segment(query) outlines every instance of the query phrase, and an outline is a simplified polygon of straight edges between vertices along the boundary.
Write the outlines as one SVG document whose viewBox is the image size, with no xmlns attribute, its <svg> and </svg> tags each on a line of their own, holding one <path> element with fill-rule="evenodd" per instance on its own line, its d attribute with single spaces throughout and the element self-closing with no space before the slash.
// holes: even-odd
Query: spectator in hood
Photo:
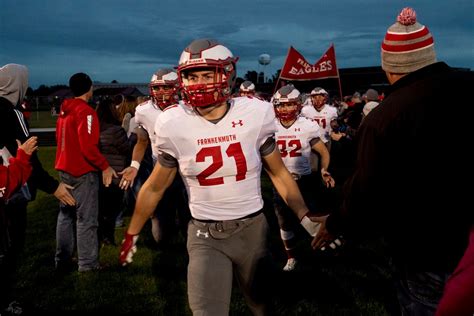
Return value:
<svg viewBox="0 0 474 316">
<path fill-rule="evenodd" d="M 27 203 L 35 198 L 37 188 L 47 193 L 52 194 L 63 203 L 72 205 L 76 202 L 68 190 L 73 188 L 63 183 L 56 180 L 44 170 L 39 160 L 36 152 L 33 152 L 30 160 L 32 167 L 32 173 L 27 183 L 9 197 L 5 210 L 10 222 L 9 230 L 11 241 L 11 258 L 10 273 L 8 273 L 9 280 L 1 280 L 0 282 L 14 282 L 16 261 L 24 246 L 27 218 Z M 7 64 L 0 68 L 0 148 L 4 147 L 10 156 L 16 156 L 18 147 L 17 140 L 23 143 L 30 137 L 28 125 L 20 111 L 16 109 L 22 104 L 28 87 L 28 70 L 26 66 L 17 64 Z"/>
</svg>

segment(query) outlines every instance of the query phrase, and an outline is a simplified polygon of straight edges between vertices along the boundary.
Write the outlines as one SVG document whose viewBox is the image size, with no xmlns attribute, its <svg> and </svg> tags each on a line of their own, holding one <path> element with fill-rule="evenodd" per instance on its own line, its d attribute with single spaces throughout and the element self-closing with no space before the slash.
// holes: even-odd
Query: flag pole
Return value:
<svg viewBox="0 0 474 316">
<path fill-rule="evenodd" d="M 280 71 L 278 79 L 273 91 L 272 96 L 273 98 L 273 96 L 276 92 L 277 91 L 281 76 L 281 74 L 285 65 L 286 65 L 287 60 L 290 52 L 291 46 L 290 47 L 288 50 L 287 57 L 286 56 L 285 61 L 281 70 Z"/>
<path fill-rule="evenodd" d="M 281 72 L 281 70 L 275 86 L 273 91 L 272 96 L 272 98 L 275 93 L 278 87 L 279 82 L 280 80 Z"/>
<path fill-rule="evenodd" d="M 342 87 L 340 78 L 339 69 L 338 70 L 336 59 L 337 61 L 335 50 L 334 43 L 330 44 L 333 46 L 334 52 L 334 60 L 336 64 L 335 66 L 336 66 L 338 82 L 340 98 L 340 102 L 344 101 L 343 100 L 342 93 Z"/>
</svg>

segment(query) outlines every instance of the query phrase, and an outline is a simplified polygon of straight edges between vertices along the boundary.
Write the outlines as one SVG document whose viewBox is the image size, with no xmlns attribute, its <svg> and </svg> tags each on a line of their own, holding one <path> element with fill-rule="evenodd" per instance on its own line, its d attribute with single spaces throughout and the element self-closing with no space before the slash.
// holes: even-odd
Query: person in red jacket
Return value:
<svg viewBox="0 0 474 316">
<path fill-rule="evenodd" d="M 92 98 L 93 92 L 92 82 L 89 76 L 83 73 L 76 73 L 69 79 L 69 85 L 75 97 L 64 101 L 61 108 L 56 128 L 57 149 L 55 167 L 59 172 L 60 180 L 74 187 L 72 194 L 77 202 L 75 206 L 71 206 L 61 203 L 58 217 L 56 234 L 57 246 L 55 258 L 56 268 L 61 271 L 68 270 L 73 266 L 71 260 L 74 250 L 74 246 L 77 242 L 78 268 L 79 272 L 99 269 L 98 254 L 98 237 L 97 233 L 98 221 L 98 202 L 99 180 L 98 171 L 102 171 L 102 181 L 107 188 L 112 181 L 112 177 L 117 177 L 116 173 L 109 165 L 106 159 L 100 152 L 98 146 L 100 132 L 98 119 L 95 110 L 86 103 Z"/>
<path fill-rule="evenodd" d="M 437 308 L 436 316 L 447 316 L 451 315 L 464 316 L 470 316 L 474 315 L 474 235 L 474 226 L 472 226 L 470 231 L 469 244 L 461 260 L 453 273 L 450 277 L 445 287 L 443 295 Z"/>
<path fill-rule="evenodd" d="M 0 148 L 2 154 L 2 158 L 0 162 L 0 313 L 2 312 L 10 300 L 12 283 L 10 266 L 15 264 L 15 256 L 11 256 L 11 241 L 10 237 L 7 212 L 6 213 L 5 204 L 8 198 L 22 185 L 27 181 L 32 171 L 32 167 L 29 161 L 31 155 L 37 148 L 37 137 L 31 137 L 22 144 L 17 139 L 18 148 L 16 157 L 7 158 L 10 154 L 6 147 Z"/>
</svg>

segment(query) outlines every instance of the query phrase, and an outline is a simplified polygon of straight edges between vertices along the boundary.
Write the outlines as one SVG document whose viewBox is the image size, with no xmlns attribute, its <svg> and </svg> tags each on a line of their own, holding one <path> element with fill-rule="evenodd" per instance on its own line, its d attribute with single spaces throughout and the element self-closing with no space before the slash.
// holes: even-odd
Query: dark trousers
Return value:
<svg viewBox="0 0 474 316">
<path fill-rule="evenodd" d="M 124 206 L 123 201 L 124 191 L 115 184 L 111 184 L 108 188 L 101 184 L 99 192 L 99 224 L 98 233 L 99 241 L 103 241 L 107 240 L 113 244 L 115 242 L 114 238 L 115 230 L 115 221 L 117 216 L 120 212 Z"/>
<path fill-rule="evenodd" d="M 4 212 L 1 217 L 0 238 L 2 237 L 0 253 L 0 312 L 12 299 L 12 288 L 16 281 L 16 275 L 19 257 L 24 247 L 26 230 L 27 200 L 22 198 L 16 198 L 9 201 L 9 204 L 3 206 L 1 212 Z"/>
<path fill-rule="evenodd" d="M 449 276 L 449 273 L 436 272 L 418 271 L 414 272 L 400 265 L 396 267 L 396 272 L 395 287 L 396 289 L 401 311 L 401 315 L 406 316 L 430 316 L 435 315 L 437 306 L 442 296 L 445 284 Z"/>
</svg>

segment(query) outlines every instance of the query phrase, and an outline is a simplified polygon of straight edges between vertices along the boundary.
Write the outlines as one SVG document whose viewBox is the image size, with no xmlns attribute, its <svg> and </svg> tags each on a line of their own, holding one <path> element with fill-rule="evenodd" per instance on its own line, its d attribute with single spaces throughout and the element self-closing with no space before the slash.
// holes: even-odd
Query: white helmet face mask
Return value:
<svg viewBox="0 0 474 316">
<path fill-rule="evenodd" d="M 162 68 L 164 69 L 158 69 L 153 75 L 150 81 L 149 87 L 150 89 L 150 94 L 155 104 L 159 106 L 162 110 L 169 106 L 174 104 L 178 102 L 178 98 L 179 82 L 177 73 L 171 69 Z"/>
<path fill-rule="evenodd" d="M 215 40 L 200 39 L 192 42 L 182 53 L 179 61 L 178 72 L 178 76 L 185 101 L 195 107 L 202 107 L 219 104 L 229 99 L 236 79 L 236 70 L 235 65 L 238 59 L 234 57 L 230 50 Z M 214 78 L 213 82 L 190 84 L 188 77 L 190 73 L 205 70 L 214 72 Z"/>
</svg>

